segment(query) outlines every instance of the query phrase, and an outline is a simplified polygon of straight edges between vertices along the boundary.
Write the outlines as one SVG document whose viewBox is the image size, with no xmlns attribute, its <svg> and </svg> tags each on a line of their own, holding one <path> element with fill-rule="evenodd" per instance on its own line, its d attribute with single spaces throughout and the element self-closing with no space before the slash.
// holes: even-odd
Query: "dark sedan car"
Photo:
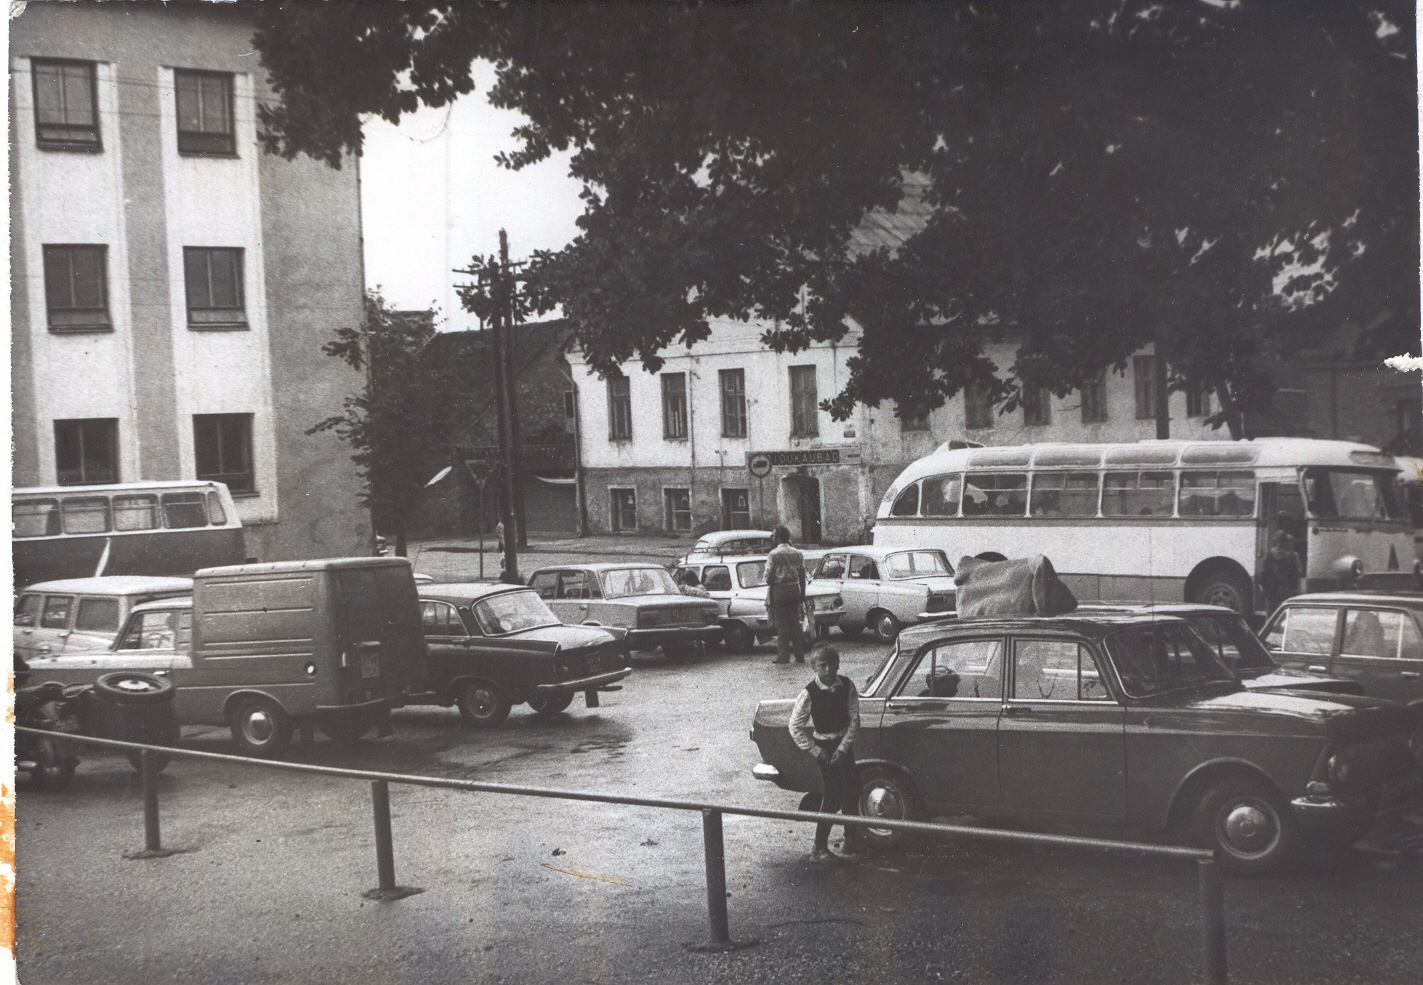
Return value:
<svg viewBox="0 0 1423 985">
<path fill-rule="evenodd" d="M 1327 674 L 1355 681 L 1365 694 L 1406 702 L 1423 701 L 1423 593 L 1344 592 L 1299 595 L 1284 602 L 1266 625 L 1261 636 L 1281 665 L 1310 673 Z"/>
<path fill-rule="evenodd" d="M 576 693 L 584 692 L 587 707 L 597 707 L 599 691 L 617 690 L 632 670 L 627 666 L 625 643 L 616 631 L 563 624 L 533 590 L 512 584 L 425 584 L 420 591 L 424 631 L 429 654 L 430 692 L 410 703 L 456 704 L 466 722 L 484 727 L 505 720 L 513 704 L 527 702 L 537 715 L 555 715 L 567 709 Z"/>
<path fill-rule="evenodd" d="M 1275 868 L 1298 849 L 1307 830 L 1343 843 L 1355 839 L 1370 822 L 1381 793 L 1415 782 L 1422 753 L 1416 712 L 1402 705 L 1354 695 L 1247 691 L 1224 665 L 1213 648 L 1182 619 L 1155 615 L 1105 614 L 948 620 L 905 629 L 896 647 L 864 687 L 856 755 L 862 770 L 864 815 L 903 820 L 957 814 L 1119 825 L 1126 829 L 1178 832 L 1204 847 L 1217 849 L 1236 872 Z M 819 784 L 813 759 L 793 745 L 787 729 L 790 698 L 761 702 L 751 732 L 763 759 L 752 773 L 790 790 L 811 791 Z M 871 841 L 895 842 L 896 831 L 870 828 Z"/>
</svg>

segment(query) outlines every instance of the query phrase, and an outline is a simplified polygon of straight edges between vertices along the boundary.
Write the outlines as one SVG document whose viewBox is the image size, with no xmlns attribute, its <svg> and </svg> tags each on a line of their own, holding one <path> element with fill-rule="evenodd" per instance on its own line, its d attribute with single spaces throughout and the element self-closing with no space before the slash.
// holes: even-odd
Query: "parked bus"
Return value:
<svg viewBox="0 0 1423 985">
<path fill-rule="evenodd" d="M 1277 529 L 1292 534 L 1308 592 L 1338 588 L 1367 576 L 1370 584 L 1415 587 L 1418 576 L 1413 535 L 1395 484 L 1400 465 L 1376 448 L 1354 443 L 1292 438 L 1266 438 L 1241 441 L 1154 440 L 1116 444 L 1047 444 L 939 450 L 909 465 L 886 491 L 872 535 L 875 543 L 943 548 L 952 559 L 967 555 L 993 559 L 1045 554 L 1079 599 L 1219 603 L 1249 614 L 1264 601 L 1255 590 L 1260 564 Z"/>
<path fill-rule="evenodd" d="M 16 589 L 40 581 L 101 575 L 188 576 L 200 568 L 241 563 L 246 559 L 243 529 L 228 488 L 223 483 L 204 481 L 144 482 L 109 485 L 15 488 L 12 492 L 12 547 Z"/>
</svg>

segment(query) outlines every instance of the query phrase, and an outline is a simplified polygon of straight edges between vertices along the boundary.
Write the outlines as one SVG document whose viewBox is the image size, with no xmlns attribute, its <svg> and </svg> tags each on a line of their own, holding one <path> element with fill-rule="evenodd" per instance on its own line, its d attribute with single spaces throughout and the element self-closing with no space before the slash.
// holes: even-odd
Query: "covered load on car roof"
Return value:
<svg viewBox="0 0 1423 985">
<path fill-rule="evenodd" d="M 1078 606 L 1075 596 L 1058 577 L 1050 560 L 1042 554 L 1027 558 L 991 561 L 965 556 L 959 561 L 954 578 L 957 591 L 956 607 L 959 618 L 990 616 L 1040 615 L 1049 616 L 1072 612 Z"/>
</svg>

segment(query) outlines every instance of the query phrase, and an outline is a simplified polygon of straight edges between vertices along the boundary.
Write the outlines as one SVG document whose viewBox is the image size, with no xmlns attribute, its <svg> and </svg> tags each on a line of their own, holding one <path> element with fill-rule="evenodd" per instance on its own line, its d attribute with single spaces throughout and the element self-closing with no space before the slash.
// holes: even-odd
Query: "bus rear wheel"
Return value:
<svg viewBox="0 0 1423 985">
<path fill-rule="evenodd" d="M 1192 592 L 1189 601 L 1196 603 L 1223 606 L 1247 615 L 1252 611 L 1251 589 L 1248 580 L 1236 573 L 1228 571 L 1216 571 L 1208 574 L 1199 581 Z"/>
</svg>

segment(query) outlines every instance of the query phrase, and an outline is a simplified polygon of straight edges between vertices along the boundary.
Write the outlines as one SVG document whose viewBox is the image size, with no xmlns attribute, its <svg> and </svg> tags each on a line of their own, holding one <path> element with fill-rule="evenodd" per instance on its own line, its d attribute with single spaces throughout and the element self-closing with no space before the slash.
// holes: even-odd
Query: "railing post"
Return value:
<svg viewBox="0 0 1423 985">
<path fill-rule="evenodd" d="M 722 817 L 721 811 L 702 809 L 703 821 L 706 881 L 711 946 L 715 948 L 728 946 L 730 942 L 726 896 Z"/>
<path fill-rule="evenodd" d="M 158 771 L 155 751 L 145 747 L 140 754 L 141 782 L 144 816 L 145 838 L 145 852 L 161 853 L 157 778 Z"/>
<path fill-rule="evenodd" d="M 394 891 L 396 887 L 395 881 L 389 799 L 388 782 L 384 780 L 374 780 L 371 785 L 379 884 L 377 892 L 386 893 Z"/>
<path fill-rule="evenodd" d="M 1203 985 L 1226 985 L 1227 977 L 1223 885 L 1217 861 L 1213 859 L 1203 859 L 1198 862 L 1199 888 L 1201 907 Z"/>
</svg>

